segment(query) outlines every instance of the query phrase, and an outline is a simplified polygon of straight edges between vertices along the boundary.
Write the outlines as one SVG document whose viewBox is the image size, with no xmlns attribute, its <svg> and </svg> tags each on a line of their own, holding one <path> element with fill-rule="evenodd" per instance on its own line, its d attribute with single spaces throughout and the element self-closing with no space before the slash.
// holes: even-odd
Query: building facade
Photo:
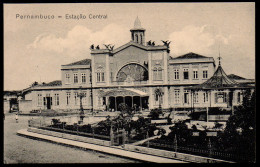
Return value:
<svg viewBox="0 0 260 167">
<path fill-rule="evenodd" d="M 108 45 L 102 49 L 97 46 L 91 45 L 91 59 L 87 59 L 61 66 L 61 81 L 55 81 L 45 84 L 37 85 L 24 90 L 24 98 L 20 101 L 30 101 L 32 109 L 58 109 L 67 110 L 80 108 L 80 98 L 79 94 L 83 93 L 82 104 L 84 109 L 104 110 L 115 111 L 120 110 L 120 104 L 124 103 L 137 110 L 148 110 L 160 107 L 164 109 L 190 108 L 193 107 L 203 108 L 208 106 L 214 102 L 214 97 L 210 98 L 206 91 L 199 91 L 192 95 L 192 87 L 203 83 L 212 77 L 216 69 L 215 61 L 213 57 L 208 57 L 193 53 L 189 53 L 174 58 L 170 56 L 169 41 L 163 41 L 162 45 L 155 45 L 155 43 L 150 41 L 146 42 L 146 30 L 142 27 L 139 18 L 135 19 L 134 27 L 130 31 L 130 41 L 124 45 L 114 49 L 114 46 Z M 214 103 L 214 106 L 224 107 L 226 101 Z M 240 104 L 241 100 L 238 97 L 232 102 L 236 105 Z M 241 91 L 236 89 L 235 96 L 242 96 Z"/>
</svg>

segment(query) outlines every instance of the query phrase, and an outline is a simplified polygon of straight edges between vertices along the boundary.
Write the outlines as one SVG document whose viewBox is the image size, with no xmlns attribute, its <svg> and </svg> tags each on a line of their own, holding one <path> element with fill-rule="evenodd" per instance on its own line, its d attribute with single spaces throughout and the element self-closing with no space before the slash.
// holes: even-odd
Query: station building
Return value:
<svg viewBox="0 0 260 167">
<path fill-rule="evenodd" d="M 215 94 L 211 96 L 208 95 L 209 91 L 201 89 L 195 91 L 192 88 L 202 84 L 211 79 L 217 68 L 213 57 L 209 57 L 191 52 L 186 54 L 175 57 L 170 57 L 170 52 L 169 43 L 163 41 L 162 45 L 156 45 L 150 41 L 146 41 L 146 30 L 142 28 L 140 20 L 137 17 L 134 23 L 134 27 L 130 31 L 130 41 L 122 46 L 114 49 L 112 45 L 102 48 L 91 46 L 91 59 L 86 59 L 61 66 L 61 80 L 54 81 L 49 83 L 36 85 L 23 90 L 23 98 L 19 100 L 19 105 L 26 110 L 52 109 L 57 110 L 72 110 L 80 108 L 80 95 L 84 95 L 82 98 L 83 109 L 90 109 L 99 110 L 120 111 L 120 103 L 125 103 L 129 107 L 133 107 L 141 111 L 148 110 L 160 107 L 164 109 L 171 109 L 176 110 L 181 108 L 183 109 L 213 107 L 229 107 L 225 94 Z M 243 88 L 238 86 L 232 95 L 232 106 L 241 104 Z M 225 75 L 233 83 L 254 84 L 254 80 L 247 79 L 234 75 Z M 219 97 L 220 101 L 213 100 Z M 27 108 L 23 107 L 25 104 Z"/>
</svg>

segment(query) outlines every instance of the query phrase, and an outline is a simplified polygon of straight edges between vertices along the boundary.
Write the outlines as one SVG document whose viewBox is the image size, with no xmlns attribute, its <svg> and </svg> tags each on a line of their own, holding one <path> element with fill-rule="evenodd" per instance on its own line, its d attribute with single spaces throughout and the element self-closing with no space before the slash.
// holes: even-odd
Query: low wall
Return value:
<svg viewBox="0 0 260 167">
<path fill-rule="evenodd" d="M 210 121 L 227 121 L 229 119 L 230 115 L 208 115 L 209 122 Z"/>
<path fill-rule="evenodd" d="M 181 153 L 169 151 L 157 149 L 144 147 L 140 146 L 136 146 L 129 144 L 125 144 L 124 150 L 125 149 L 131 151 L 143 153 L 153 155 L 169 158 L 181 160 L 189 162 L 204 163 L 233 163 L 229 161 L 227 161 L 216 159 L 205 157 L 188 154 Z"/>
<path fill-rule="evenodd" d="M 111 146 L 111 142 L 109 141 L 108 141 L 97 139 L 90 138 L 82 136 L 74 135 L 63 133 L 57 132 L 46 130 L 35 128 L 28 127 L 28 131 L 31 132 L 38 133 L 46 135 L 53 136 L 57 137 L 64 138 L 77 141 L 88 143 L 100 145 L 107 146 Z"/>
<path fill-rule="evenodd" d="M 23 113 L 30 113 L 31 110 L 32 112 L 32 100 L 19 100 L 19 111 Z"/>
</svg>

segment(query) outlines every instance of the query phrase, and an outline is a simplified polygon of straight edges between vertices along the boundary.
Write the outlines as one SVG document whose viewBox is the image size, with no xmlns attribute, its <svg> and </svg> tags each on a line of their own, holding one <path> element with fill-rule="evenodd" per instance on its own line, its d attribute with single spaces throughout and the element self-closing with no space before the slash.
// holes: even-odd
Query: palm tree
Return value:
<svg viewBox="0 0 260 167">
<path fill-rule="evenodd" d="M 161 99 L 164 94 L 164 93 L 161 88 L 156 88 L 158 89 L 155 89 L 156 100 L 158 100 L 159 97 L 159 109 L 161 109 Z"/>
</svg>

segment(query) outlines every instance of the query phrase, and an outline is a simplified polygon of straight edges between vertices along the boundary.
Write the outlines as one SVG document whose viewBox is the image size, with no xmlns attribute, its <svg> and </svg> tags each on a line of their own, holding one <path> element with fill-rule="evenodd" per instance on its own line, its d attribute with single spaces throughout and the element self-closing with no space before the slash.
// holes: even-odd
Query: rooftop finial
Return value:
<svg viewBox="0 0 260 167">
<path fill-rule="evenodd" d="M 219 47 L 219 58 L 218 56 L 219 63 L 219 67 L 221 64 L 221 60 L 222 58 L 220 56 L 220 45 Z"/>
<path fill-rule="evenodd" d="M 141 28 L 141 22 L 138 17 L 139 16 L 137 16 L 134 23 L 134 28 Z"/>
</svg>

